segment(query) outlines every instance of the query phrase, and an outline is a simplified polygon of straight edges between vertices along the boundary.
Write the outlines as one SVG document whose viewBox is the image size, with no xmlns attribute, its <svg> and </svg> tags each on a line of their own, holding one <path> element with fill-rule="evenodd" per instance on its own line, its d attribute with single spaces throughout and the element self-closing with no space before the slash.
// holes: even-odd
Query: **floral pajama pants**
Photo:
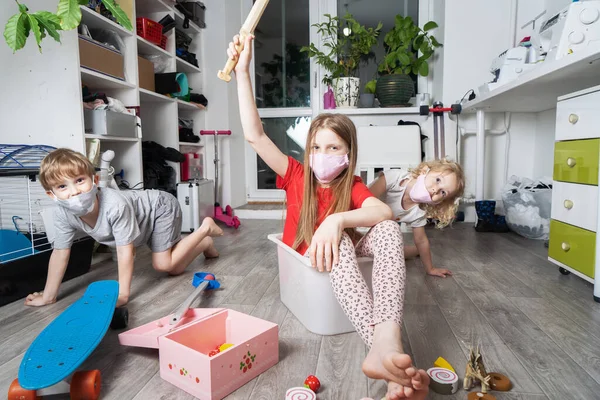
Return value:
<svg viewBox="0 0 600 400">
<path fill-rule="evenodd" d="M 333 267 L 329 277 L 335 294 L 342 308 L 365 343 L 370 347 L 372 346 L 374 326 L 382 322 L 393 321 L 400 325 L 402 321 L 405 290 L 406 272 L 402 236 L 398 223 L 388 220 L 380 223 L 373 227 L 355 246 L 349 236 L 344 231 L 339 248 L 339 263 Z M 373 257 L 372 285 L 373 291 L 372 295 L 366 282 L 359 269 L 357 257 Z"/>
</svg>

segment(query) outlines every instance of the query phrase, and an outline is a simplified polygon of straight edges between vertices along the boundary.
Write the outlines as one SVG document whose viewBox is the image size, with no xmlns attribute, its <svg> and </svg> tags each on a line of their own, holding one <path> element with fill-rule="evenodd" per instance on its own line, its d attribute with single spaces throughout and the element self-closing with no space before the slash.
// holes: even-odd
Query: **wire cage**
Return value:
<svg viewBox="0 0 600 400">
<path fill-rule="evenodd" d="M 45 284 L 52 247 L 53 229 L 53 214 L 56 206 L 53 200 L 47 196 L 37 177 L 39 169 L 15 168 L 0 168 L 0 306 L 26 296 L 32 292 L 43 290 Z M 71 249 L 71 256 L 64 280 L 83 274 L 89 270 L 94 242 L 92 238 L 84 238 L 74 243 Z M 34 163 L 33 157 L 26 160 L 17 156 L 12 152 L 12 160 L 25 165 Z"/>
<path fill-rule="evenodd" d="M 42 213 L 47 208 L 53 207 L 53 202 L 46 194 L 36 178 L 37 171 L 24 169 L 10 171 L 6 169 L 0 172 L 0 262 L 4 263 L 50 249 L 48 242 Z"/>
<path fill-rule="evenodd" d="M 35 169 L 39 168 L 41 162 L 46 155 L 56 148 L 45 145 L 28 145 L 0 144 L 0 169 L 5 169 L 26 168 Z"/>
</svg>

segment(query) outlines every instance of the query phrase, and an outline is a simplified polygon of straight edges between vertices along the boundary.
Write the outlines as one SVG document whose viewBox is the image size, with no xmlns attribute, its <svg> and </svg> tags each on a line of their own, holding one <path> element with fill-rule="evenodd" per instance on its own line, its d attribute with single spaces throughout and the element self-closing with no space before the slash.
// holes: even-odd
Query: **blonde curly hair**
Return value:
<svg viewBox="0 0 600 400">
<path fill-rule="evenodd" d="M 463 196 L 465 185 L 465 179 L 462 167 L 456 162 L 446 159 L 436 160 L 423 162 L 413 169 L 408 170 L 414 180 L 425 171 L 428 167 L 430 171 L 437 172 L 446 172 L 455 174 L 457 181 L 457 189 L 453 195 L 445 198 L 441 203 L 435 204 L 420 204 L 420 208 L 425 211 L 427 217 L 436 220 L 436 228 L 443 228 L 451 224 L 455 217 L 459 202 L 459 199 Z"/>
</svg>

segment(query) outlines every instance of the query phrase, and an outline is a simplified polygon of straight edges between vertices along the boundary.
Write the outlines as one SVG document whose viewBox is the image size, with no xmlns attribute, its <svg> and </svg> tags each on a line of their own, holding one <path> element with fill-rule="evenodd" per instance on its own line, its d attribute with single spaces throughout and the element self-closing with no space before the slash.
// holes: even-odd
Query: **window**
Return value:
<svg viewBox="0 0 600 400">
<path fill-rule="evenodd" d="M 307 53 L 300 53 L 301 47 L 310 44 L 309 0 L 281 0 L 269 3 L 255 31 L 255 54 L 256 98 L 258 108 L 273 108 L 310 107 L 310 60 Z"/>
<path fill-rule="evenodd" d="M 380 21 L 383 25 L 377 46 L 373 51 L 367 62 L 361 65 L 359 76 L 361 84 L 361 94 L 364 89 L 364 85 L 369 81 L 377 77 L 377 68 L 378 64 L 383 58 L 385 54 L 384 43 L 385 34 L 394 26 L 396 15 L 409 16 L 417 23 L 419 22 L 419 0 L 379 0 L 375 1 L 369 0 L 337 0 L 337 13 L 339 17 L 343 17 L 346 13 L 350 13 L 361 24 L 367 27 L 375 28 Z M 415 93 L 418 93 L 417 82 L 417 76 L 411 76 L 415 83 Z"/>
</svg>

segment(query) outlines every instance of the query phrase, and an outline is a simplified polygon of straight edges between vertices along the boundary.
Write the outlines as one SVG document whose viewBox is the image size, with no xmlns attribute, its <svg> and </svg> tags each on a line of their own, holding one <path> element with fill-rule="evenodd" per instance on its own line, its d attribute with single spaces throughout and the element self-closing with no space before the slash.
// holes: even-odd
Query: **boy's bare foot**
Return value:
<svg viewBox="0 0 600 400">
<path fill-rule="evenodd" d="M 362 365 L 362 369 L 365 375 L 372 379 L 380 379 L 397 383 L 403 386 L 410 386 L 412 377 L 418 372 L 413 366 L 410 356 L 404 354 L 401 343 L 400 326 L 391 320 L 377 325 L 374 333 L 373 344 L 369 352 Z"/>
<path fill-rule="evenodd" d="M 388 382 L 388 389 L 385 400 L 396 400 L 405 399 L 424 400 L 429 392 L 429 386 L 430 378 L 424 370 L 418 370 L 411 380 L 411 386 L 403 386 L 395 382 Z"/>
<path fill-rule="evenodd" d="M 211 217 L 205 217 L 200 228 L 200 229 L 204 229 L 206 230 L 208 235 L 212 237 L 218 236 L 222 236 L 223 235 L 223 231 L 215 222 Z"/>
<path fill-rule="evenodd" d="M 209 247 L 203 253 L 206 259 L 207 258 L 215 258 L 219 257 L 219 253 L 212 242 L 212 239 Z"/>
<path fill-rule="evenodd" d="M 116 305 L 116 308 L 122 307 L 128 303 L 128 300 L 129 296 L 127 295 L 123 295 L 119 294 Z"/>
</svg>

